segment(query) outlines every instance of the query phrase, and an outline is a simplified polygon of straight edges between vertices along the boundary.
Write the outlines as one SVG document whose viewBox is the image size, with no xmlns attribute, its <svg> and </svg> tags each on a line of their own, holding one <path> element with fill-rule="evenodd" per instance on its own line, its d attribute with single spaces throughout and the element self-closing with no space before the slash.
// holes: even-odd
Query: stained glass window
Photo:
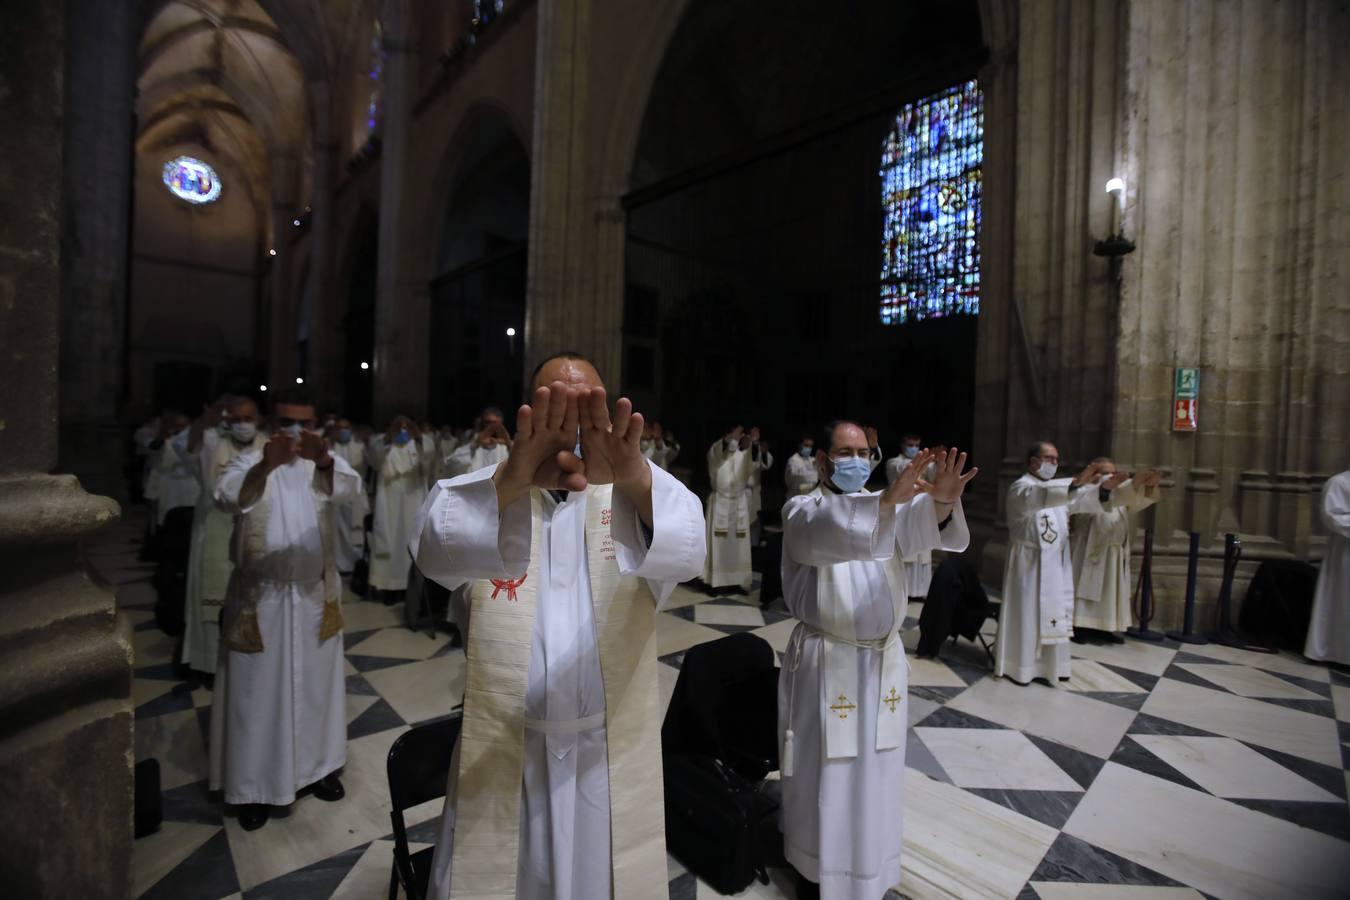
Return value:
<svg viewBox="0 0 1350 900">
<path fill-rule="evenodd" d="M 208 164 L 200 160 L 186 156 L 181 156 L 164 164 L 162 179 L 169 191 L 181 199 L 194 204 L 206 204 L 214 201 L 220 196 L 221 184 L 215 170 Z"/>
<path fill-rule="evenodd" d="M 382 118 L 382 88 L 381 79 L 385 57 L 380 22 L 376 19 L 370 47 L 368 74 L 370 83 L 365 125 L 368 136 L 374 133 Z"/>
<path fill-rule="evenodd" d="M 474 0 L 473 5 L 474 9 L 473 24 L 477 29 L 487 25 L 501 13 L 504 5 L 504 0 Z"/>
<path fill-rule="evenodd" d="M 884 215 L 880 288 L 880 316 L 883 324 L 898 324 L 954 314 L 976 315 L 979 311 L 979 246 L 983 141 L 983 93 L 973 79 L 902 107 L 883 144 L 880 172 Z"/>
</svg>

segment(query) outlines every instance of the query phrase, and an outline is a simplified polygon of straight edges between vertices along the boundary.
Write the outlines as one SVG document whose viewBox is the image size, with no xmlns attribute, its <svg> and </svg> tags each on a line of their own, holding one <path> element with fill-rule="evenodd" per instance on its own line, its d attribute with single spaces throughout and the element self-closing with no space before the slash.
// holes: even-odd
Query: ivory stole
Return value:
<svg viewBox="0 0 1350 900">
<path fill-rule="evenodd" d="M 542 513 L 539 491 L 531 490 L 531 557 L 524 579 L 475 583 L 468 592 L 471 606 L 452 871 L 452 898 L 515 898 L 519 862 L 524 733 L 524 705 L 540 574 L 538 566 Z M 611 817 L 611 854 L 614 898 L 663 898 L 668 894 L 660 736 L 661 721 L 657 674 L 654 598 L 642 578 L 620 575 L 612 526 L 611 487 L 598 485 L 587 490 L 585 545 L 605 695 Z"/>
</svg>

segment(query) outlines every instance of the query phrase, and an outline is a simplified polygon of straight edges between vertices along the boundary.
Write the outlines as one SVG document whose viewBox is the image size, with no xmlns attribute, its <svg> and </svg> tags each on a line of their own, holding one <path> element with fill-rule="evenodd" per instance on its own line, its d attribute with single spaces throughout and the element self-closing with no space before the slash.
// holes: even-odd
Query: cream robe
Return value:
<svg viewBox="0 0 1350 900">
<path fill-rule="evenodd" d="M 704 559 L 702 521 L 697 499 L 674 478 L 652 466 L 654 526 L 649 544 L 634 507 L 618 493 L 605 503 L 608 487 L 566 496 L 563 502 L 542 491 L 499 511 L 491 468 L 439 483 L 423 508 L 420 535 L 415 538 L 417 565 L 426 576 L 452 589 L 472 578 L 476 584 L 469 622 L 465 736 L 452 763 L 430 890 L 433 899 L 450 897 L 452 867 L 471 861 L 456 894 L 585 900 L 615 896 L 667 896 L 660 786 L 660 702 L 655 690 L 654 615 L 680 581 L 696 576 Z M 640 588 L 647 608 L 625 613 L 592 594 L 596 560 L 614 561 L 619 592 Z M 611 755 L 616 736 L 607 732 L 616 710 L 607 707 L 607 696 L 622 696 L 625 714 L 643 713 L 643 733 L 624 732 L 625 741 L 639 740 L 646 752 L 637 760 Z M 626 841 L 611 869 L 611 806 L 626 823 L 634 815 L 647 830 L 643 842 Z M 613 676 L 607 653 L 620 657 L 614 639 L 637 655 L 642 696 L 624 694 L 628 676 Z M 501 813 L 497 821 L 458 822 L 460 794 L 471 810 L 481 810 L 486 790 Z M 623 783 L 612 794 L 609 777 L 623 763 Z M 516 706 L 495 724 L 479 717 Z M 455 850 L 457 824 L 472 843 Z M 515 871 L 502 858 L 517 850 Z M 510 808 L 518 790 L 518 817 Z M 500 686 L 514 683 L 524 696 Z M 528 664 L 519 644 L 528 641 Z"/>
<path fill-rule="evenodd" d="M 747 591 L 752 587 L 749 492 L 750 474 L 753 463 L 748 449 L 728 448 L 724 440 L 719 439 L 708 451 L 707 458 L 712 489 L 707 500 L 707 560 L 703 580 L 710 587 L 738 586 Z"/>
<path fill-rule="evenodd" d="M 661 469 L 668 471 L 670 464 L 676 457 L 679 451 L 679 445 L 672 442 L 648 440 L 643 440 L 640 445 L 644 456 Z"/>
<path fill-rule="evenodd" d="M 230 560 L 230 542 L 235 517 L 215 501 L 215 488 L 219 477 L 234 458 L 250 450 L 261 450 L 267 440 L 258 433 L 250 443 L 242 445 L 230 438 L 207 432 L 197 453 L 198 469 L 201 488 L 195 512 L 185 591 L 185 628 L 180 662 L 198 671 L 214 675 L 217 666 L 219 642 L 219 615 L 224 602 L 232 567 Z"/>
<path fill-rule="evenodd" d="M 750 521 L 753 525 L 762 509 L 762 473 L 773 465 L 773 455 L 761 448 L 758 460 L 753 459 L 753 451 L 747 451 L 751 456 L 749 475 L 747 486 L 748 504 L 748 509 Z"/>
<path fill-rule="evenodd" d="M 880 493 L 837 494 L 824 485 L 810 494 L 789 499 L 784 508 L 783 586 L 787 607 L 801 622 L 792 634 L 780 678 L 779 719 L 784 732 L 782 819 L 787 859 L 804 876 L 819 883 L 824 900 L 877 900 L 900 880 L 905 742 L 908 716 L 906 664 L 898 637 L 907 603 L 894 554 L 898 539 L 908 546 L 965 550 L 970 535 L 959 503 L 946 527 L 939 530 L 932 500 L 925 494 L 899 506 L 880 503 Z M 886 645 L 899 658 L 888 667 Z"/>
<path fill-rule="evenodd" d="M 407 588 L 411 561 L 407 554 L 408 541 L 414 530 L 419 508 L 427 493 L 421 450 L 413 439 L 403 446 L 386 444 L 382 435 L 372 442 L 370 451 L 372 468 L 377 472 L 373 525 L 370 537 L 370 586 L 380 590 L 403 590 Z"/>
<path fill-rule="evenodd" d="M 1007 498 L 1009 542 L 996 647 L 995 674 L 1025 683 L 1042 676 L 1052 685 L 1070 676 L 1070 644 L 1074 599 L 1068 525 L 1069 513 L 1092 513 L 1100 511 L 1097 486 L 1089 485 L 1071 492 L 1072 477 L 1044 481 L 1028 472 L 1011 484 Z"/>
<path fill-rule="evenodd" d="M 931 583 L 933 567 L 933 555 L 930 549 L 913 550 L 902 545 L 899 548 L 907 595 L 911 598 L 925 598 Z M 902 455 L 886 461 L 887 484 L 892 484 L 911 463 L 909 458 Z M 930 464 L 922 477 L 930 482 L 936 475 L 936 465 Z"/>
<path fill-rule="evenodd" d="M 1321 511 L 1323 524 L 1327 531 L 1327 545 L 1318 579 L 1304 653 L 1307 658 L 1350 665 L 1350 469 L 1329 479 L 1321 493 Z"/>
<path fill-rule="evenodd" d="M 814 490 L 820 481 L 819 472 L 812 457 L 803 457 L 798 453 L 794 453 L 788 458 L 785 468 L 785 483 L 789 499 L 795 496 L 807 494 Z"/>
<path fill-rule="evenodd" d="M 1074 627 L 1121 633 L 1132 624 L 1130 554 L 1132 525 L 1131 514 L 1145 509 L 1157 501 L 1157 487 L 1139 488 L 1130 480 L 1119 485 L 1101 505 L 1102 512 L 1073 514 L 1070 518 L 1071 549 L 1075 590 Z"/>
<path fill-rule="evenodd" d="M 490 448 L 481 447 L 473 440 L 456 449 L 443 459 L 447 478 L 451 478 L 478 471 L 489 466 L 495 466 L 504 460 L 510 452 L 504 443 L 499 443 Z"/>
<path fill-rule="evenodd" d="M 223 790 L 226 803 L 290 805 L 298 791 L 346 765 L 346 697 L 341 630 L 322 641 L 320 635 L 325 607 L 337 578 L 334 557 L 335 509 L 360 490 L 360 478 L 341 458 L 334 458 L 331 496 L 314 487 L 315 463 L 300 458 L 269 473 L 262 495 L 251 506 L 240 506 L 239 494 L 248 471 L 262 459 L 262 451 L 252 450 L 236 457 L 224 470 L 215 489 L 218 503 L 238 515 L 232 552 L 235 563 L 226 604 L 226 630 L 256 596 L 257 627 L 264 646 L 260 652 L 237 652 L 222 644 L 213 700 L 210 736 L 210 789 Z"/>
<path fill-rule="evenodd" d="M 370 504 L 364 481 L 367 468 L 366 447 L 361 441 L 353 438 L 345 443 L 335 441 L 330 444 L 329 451 L 332 456 L 343 458 L 362 479 L 362 488 L 350 502 L 338 506 L 337 513 L 338 530 L 336 548 L 336 563 L 340 572 L 351 572 L 363 554 L 365 543 L 364 521 L 370 510 Z"/>
</svg>

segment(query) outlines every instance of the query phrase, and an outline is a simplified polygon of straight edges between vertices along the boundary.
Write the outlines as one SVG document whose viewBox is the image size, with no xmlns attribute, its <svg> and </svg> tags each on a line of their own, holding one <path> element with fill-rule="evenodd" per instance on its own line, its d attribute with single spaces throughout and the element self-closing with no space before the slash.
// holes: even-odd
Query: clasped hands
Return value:
<svg viewBox="0 0 1350 900">
<path fill-rule="evenodd" d="M 526 494 L 531 486 L 546 490 L 583 491 L 590 484 L 610 484 L 634 500 L 650 495 L 651 473 L 640 446 L 644 423 L 642 414 L 633 412 L 631 400 L 620 397 L 611 422 L 605 388 L 556 382 L 536 389 L 530 404 L 521 406 L 517 414 L 517 431 L 510 454 L 493 475 L 502 509 Z"/>
</svg>

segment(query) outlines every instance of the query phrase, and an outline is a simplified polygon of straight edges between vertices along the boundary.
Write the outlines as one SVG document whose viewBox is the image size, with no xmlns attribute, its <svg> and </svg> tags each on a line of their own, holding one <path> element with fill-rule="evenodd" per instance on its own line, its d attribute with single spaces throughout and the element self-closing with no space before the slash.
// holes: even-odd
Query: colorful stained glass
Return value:
<svg viewBox="0 0 1350 900">
<path fill-rule="evenodd" d="M 380 24 L 377 18 L 374 28 L 370 48 L 368 73 L 370 84 L 366 114 L 366 128 L 367 136 L 374 133 L 382 118 L 382 87 L 381 80 L 385 55 Z"/>
<path fill-rule="evenodd" d="M 214 201 L 220 196 L 221 184 L 215 170 L 208 164 L 200 160 L 186 156 L 181 156 L 164 164 L 162 179 L 165 185 L 174 195 L 190 203 L 197 204 L 206 204 Z"/>
<path fill-rule="evenodd" d="M 884 216 L 880 289 L 880 316 L 883 324 L 898 324 L 954 314 L 976 315 L 979 311 L 981 188 L 983 145 L 983 93 L 973 79 L 904 106 L 896 116 L 893 127 L 883 143 L 880 173 Z"/>
</svg>

